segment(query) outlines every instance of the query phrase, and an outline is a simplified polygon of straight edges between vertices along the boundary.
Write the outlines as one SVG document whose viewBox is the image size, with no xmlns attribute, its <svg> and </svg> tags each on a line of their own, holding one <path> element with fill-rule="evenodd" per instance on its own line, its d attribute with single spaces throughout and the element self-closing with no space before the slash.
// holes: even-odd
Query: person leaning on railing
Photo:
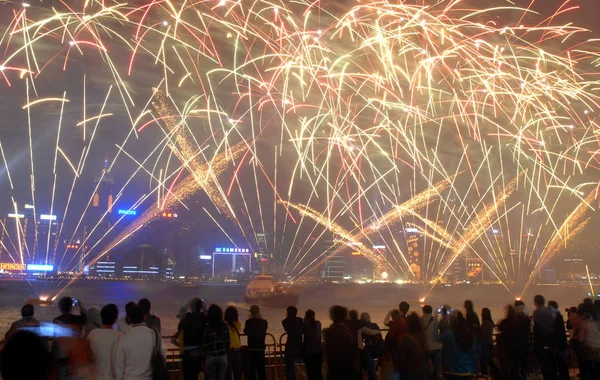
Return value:
<svg viewBox="0 0 600 380">
<path fill-rule="evenodd" d="M 253 305 L 250 309 L 249 319 L 245 323 L 244 332 L 247 336 L 248 348 L 248 373 L 247 371 L 248 380 L 255 380 L 257 376 L 259 380 L 266 380 L 265 343 L 266 334 L 268 327 L 268 322 L 261 316 L 259 307 L 257 305 Z"/>
</svg>

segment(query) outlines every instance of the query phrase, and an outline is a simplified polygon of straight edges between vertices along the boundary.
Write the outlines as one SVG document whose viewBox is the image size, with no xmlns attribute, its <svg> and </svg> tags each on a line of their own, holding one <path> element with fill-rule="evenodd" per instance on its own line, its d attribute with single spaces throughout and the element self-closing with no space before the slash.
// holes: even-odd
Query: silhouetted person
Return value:
<svg viewBox="0 0 600 380">
<path fill-rule="evenodd" d="M 445 380 L 451 380 L 464 379 L 469 376 L 474 376 L 477 372 L 477 359 L 472 351 L 475 343 L 475 339 L 468 323 L 460 311 L 455 310 L 450 315 L 449 327 L 442 335 L 443 350 L 442 351 L 442 364 Z"/>
<path fill-rule="evenodd" d="M 180 342 L 183 346 L 182 364 L 183 368 L 183 376 L 184 380 L 197 380 L 199 374 L 203 368 L 203 354 L 202 350 L 204 343 L 204 333 L 207 321 L 206 315 L 202 310 L 202 300 L 199 298 L 194 298 L 189 301 L 190 311 L 184 314 L 178 326 L 178 331 L 183 333 L 183 342 Z"/>
<path fill-rule="evenodd" d="M 223 320 L 223 311 L 218 305 L 212 304 L 209 308 L 207 314 L 207 324 L 204 336 L 204 351 L 206 355 L 205 362 L 205 372 L 207 380 L 224 380 L 226 373 L 228 360 L 227 359 L 227 354 L 230 344 L 229 326 Z"/>
<path fill-rule="evenodd" d="M 34 316 L 34 306 L 30 304 L 25 304 L 21 309 L 21 314 L 22 318 L 12 323 L 9 330 L 6 332 L 5 337 L 9 338 L 13 335 L 20 329 L 24 327 L 39 327 L 40 323 Z"/>
<path fill-rule="evenodd" d="M 70 297 L 62 297 L 58 303 L 58 307 L 61 314 L 53 320 L 53 323 L 58 324 L 62 326 L 69 327 L 81 333 L 87 321 L 86 311 L 81 304 L 81 303 Z"/>
<path fill-rule="evenodd" d="M 482 352 L 481 359 L 481 371 L 483 375 L 487 377 L 489 368 L 493 379 L 497 379 L 499 375 L 498 369 L 494 361 L 493 355 L 494 339 L 494 322 L 492 318 L 490 308 L 483 308 L 482 311 L 481 336 L 480 336 Z"/>
<path fill-rule="evenodd" d="M 465 317 L 471 331 L 475 337 L 479 339 L 481 334 L 481 324 L 478 316 L 474 309 L 474 305 L 472 301 L 466 299 L 464 302 L 465 313 Z"/>
<path fill-rule="evenodd" d="M 224 319 L 228 326 L 230 337 L 230 345 L 228 353 L 228 358 L 227 379 L 240 380 L 242 379 L 243 369 L 243 360 L 244 362 L 243 354 L 241 350 L 241 338 L 240 334 L 242 329 L 237 308 L 231 306 L 226 308 L 224 315 Z"/>
<path fill-rule="evenodd" d="M 405 380 L 425 380 L 427 371 L 425 366 L 426 362 L 425 350 L 418 315 L 413 312 L 406 317 L 408 332 L 400 341 L 398 350 L 400 379 Z"/>
<path fill-rule="evenodd" d="M 303 354 L 308 380 L 322 380 L 323 353 L 322 336 L 321 325 L 320 321 L 316 320 L 314 311 L 309 309 L 305 313 L 303 329 Z"/>
<path fill-rule="evenodd" d="M 53 374 L 52 360 L 46 344 L 37 334 L 29 331 L 16 331 L 7 341 L 1 353 L 0 360 L 0 372 L 3 380 L 45 380 L 54 378 Z"/>
<path fill-rule="evenodd" d="M 259 307 L 256 305 L 252 305 L 250 309 L 250 314 L 249 318 L 245 323 L 244 332 L 247 336 L 248 354 L 248 380 L 255 380 L 258 375 L 258 380 L 265 380 L 266 376 L 265 349 L 266 347 L 265 342 L 266 334 L 268 327 L 268 322 L 262 318 Z"/>
<path fill-rule="evenodd" d="M 360 362 L 359 377 L 362 377 L 362 371 L 365 371 L 369 380 L 377 380 L 377 374 L 375 368 L 375 359 L 383 356 L 385 347 L 382 335 L 379 326 L 375 323 L 371 322 L 370 314 L 363 312 L 360 319 L 364 322 L 364 327 L 358 330 L 358 346 Z"/>
<path fill-rule="evenodd" d="M 137 303 L 142 309 L 144 313 L 146 326 L 156 331 L 160 336 L 161 332 L 161 322 L 160 318 L 156 316 L 151 313 L 151 302 L 147 298 L 143 298 Z"/>
<path fill-rule="evenodd" d="M 535 295 L 534 300 L 535 309 L 532 316 L 533 325 L 534 347 L 534 352 L 541 368 L 544 380 L 553 380 L 557 378 L 557 373 L 554 360 L 553 339 L 553 329 L 555 316 L 551 308 L 546 306 L 544 297 L 540 295 Z"/>
<path fill-rule="evenodd" d="M 427 361 L 431 361 L 433 370 L 430 374 L 435 380 L 439 379 L 441 368 L 441 354 L 443 345 L 442 345 L 440 336 L 439 325 L 437 319 L 433 314 L 433 308 L 429 305 L 425 305 L 422 310 L 423 314 L 420 319 L 420 323 L 424 341 Z"/>
<path fill-rule="evenodd" d="M 288 306 L 286 313 L 286 318 L 281 322 L 287 335 L 287 339 L 284 354 L 286 379 L 291 380 L 295 380 L 295 360 L 300 357 L 302 352 L 302 340 L 303 322 L 302 318 L 297 317 L 297 308 L 293 306 Z"/>
<path fill-rule="evenodd" d="M 555 352 L 555 360 L 560 380 L 567 380 L 570 378 L 568 360 L 568 344 L 565 327 L 565 322 L 563 316 L 560 312 L 556 301 L 549 301 L 548 306 L 552 308 L 555 316 L 553 327 L 553 345 Z"/>
<path fill-rule="evenodd" d="M 101 309 L 101 323 L 100 327 L 91 331 L 86 338 L 89 344 L 94 359 L 95 375 L 95 380 L 114 380 L 113 370 L 114 366 L 113 358 L 116 351 L 116 346 L 122 334 L 112 328 L 117 321 L 119 312 L 117 306 L 113 304 L 108 304 Z"/>
<path fill-rule="evenodd" d="M 348 315 L 347 309 L 341 306 L 335 306 L 331 307 L 330 314 L 333 324 L 324 331 L 324 347 L 325 359 L 327 362 L 327 379 L 346 380 L 356 380 L 358 375 L 356 364 L 358 352 L 355 340 L 344 323 Z"/>
</svg>

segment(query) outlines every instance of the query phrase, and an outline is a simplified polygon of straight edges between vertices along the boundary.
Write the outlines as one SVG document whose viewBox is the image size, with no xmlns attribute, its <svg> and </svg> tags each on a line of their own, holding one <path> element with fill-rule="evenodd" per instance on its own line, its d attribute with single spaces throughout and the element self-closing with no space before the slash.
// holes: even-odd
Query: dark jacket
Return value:
<svg viewBox="0 0 600 380">
<path fill-rule="evenodd" d="M 193 313 L 187 313 L 181 321 L 178 327 L 178 331 L 183 331 L 183 338 L 184 350 L 197 349 L 201 348 L 204 343 L 204 335 L 206 324 L 206 315 L 202 312 L 195 312 Z"/>
<path fill-rule="evenodd" d="M 356 380 L 358 373 L 356 366 L 358 355 L 358 348 L 348 328 L 342 324 L 334 324 L 324 331 L 325 345 L 325 358 L 327 362 L 327 379 L 344 380 Z"/>
<path fill-rule="evenodd" d="M 516 317 L 517 339 L 518 337 L 517 343 L 520 347 L 524 347 L 524 349 L 528 349 L 530 343 L 531 325 L 531 321 L 530 317 L 523 313 L 517 313 Z"/>
<path fill-rule="evenodd" d="M 564 319 L 561 313 L 557 311 L 554 321 L 553 329 L 554 339 L 554 348 L 561 352 L 568 350 L 568 344 L 565 327 Z"/>
<path fill-rule="evenodd" d="M 265 350 L 265 340 L 266 334 L 268 327 L 268 322 L 264 319 L 255 317 L 248 319 L 245 323 L 244 332 L 247 336 L 248 348 L 250 350 Z"/>
<path fill-rule="evenodd" d="M 358 330 L 365 326 L 365 322 L 361 320 L 348 320 L 344 323 L 348 328 L 349 329 L 352 336 L 353 336 L 355 340 L 356 342 L 358 338 L 357 336 Z"/>
<path fill-rule="evenodd" d="M 481 324 L 479 318 L 479 317 L 475 312 L 470 310 L 466 314 L 466 319 L 470 329 L 473 335 L 474 335 L 479 339 L 481 335 L 482 331 L 481 330 Z"/>
<path fill-rule="evenodd" d="M 318 320 L 313 323 L 309 323 L 305 322 L 303 326 L 303 342 L 304 352 L 312 354 L 315 353 L 320 353 L 323 351 L 322 338 L 321 324 Z"/>
<path fill-rule="evenodd" d="M 288 317 L 281 322 L 287 335 L 287 341 L 285 347 L 285 352 L 300 352 L 302 349 L 302 337 L 303 327 L 304 323 L 302 318 L 298 317 Z"/>
<path fill-rule="evenodd" d="M 426 365 L 425 367 L 426 359 L 424 346 L 420 334 L 408 334 L 403 337 L 399 345 L 398 360 L 398 364 L 397 366 L 400 373 L 400 378 L 411 376 L 412 377 L 421 375 L 424 379 L 426 372 Z"/>
</svg>

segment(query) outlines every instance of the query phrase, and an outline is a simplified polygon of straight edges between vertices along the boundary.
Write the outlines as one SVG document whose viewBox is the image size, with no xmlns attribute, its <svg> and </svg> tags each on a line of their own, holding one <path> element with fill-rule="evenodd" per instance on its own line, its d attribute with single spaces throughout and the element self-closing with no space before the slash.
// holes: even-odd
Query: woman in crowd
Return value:
<svg viewBox="0 0 600 380">
<path fill-rule="evenodd" d="M 230 339 L 229 326 L 223 320 L 223 310 L 217 305 L 214 304 L 209 307 L 207 315 L 207 325 L 204 331 L 204 343 L 205 363 L 205 375 L 207 380 L 225 380 L 228 362 L 227 357 L 228 351 L 230 344 Z"/>
<path fill-rule="evenodd" d="M 477 369 L 477 355 L 475 339 L 468 323 L 460 311 L 455 310 L 450 314 L 449 327 L 441 337 L 443 345 L 442 358 L 444 377 L 447 380 L 451 380 L 464 379 L 476 375 Z"/>
<path fill-rule="evenodd" d="M 241 350 L 242 345 L 241 344 L 240 332 L 242 328 L 239 318 L 239 314 L 237 308 L 230 306 L 225 310 L 224 319 L 227 324 L 228 324 L 230 340 L 230 346 L 228 351 L 227 372 L 227 379 L 240 380 L 242 379 L 243 367 L 243 354 Z"/>
<path fill-rule="evenodd" d="M 323 378 L 322 374 L 323 360 L 322 329 L 321 322 L 316 319 L 314 310 L 308 309 L 305 313 L 303 329 L 303 354 L 308 380 L 322 380 Z"/>
<path fill-rule="evenodd" d="M 498 370 L 493 359 L 494 337 L 493 338 L 495 324 L 492 319 L 490 308 L 483 308 L 481 318 L 482 323 L 481 328 L 482 333 L 481 338 L 482 355 L 480 363 L 481 367 L 481 372 L 484 376 L 488 376 L 488 367 L 491 372 L 492 378 L 497 379 L 498 377 Z"/>
<path fill-rule="evenodd" d="M 425 380 L 427 373 L 425 365 L 426 361 L 425 351 L 419 318 L 417 314 L 413 312 L 407 316 L 408 333 L 401 338 L 398 349 L 400 380 Z"/>
</svg>

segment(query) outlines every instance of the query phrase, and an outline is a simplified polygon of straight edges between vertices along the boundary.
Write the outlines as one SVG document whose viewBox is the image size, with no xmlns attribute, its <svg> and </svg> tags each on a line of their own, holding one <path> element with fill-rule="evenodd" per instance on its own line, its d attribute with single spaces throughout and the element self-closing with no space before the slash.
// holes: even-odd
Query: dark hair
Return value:
<svg viewBox="0 0 600 380">
<path fill-rule="evenodd" d="M 514 303 L 514 306 L 515 308 L 521 306 L 525 306 L 525 303 L 524 302 L 520 300 L 516 300 Z"/>
<path fill-rule="evenodd" d="M 569 313 L 577 313 L 578 309 L 577 307 L 573 306 L 569 308 Z"/>
<path fill-rule="evenodd" d="M 334 323 L 342 323 L 347 319 L 348 311 L 345 307 L 337 305 L 335 305 L 331 307 L 330 312 L 330 317 Z"/>
<path fill-rule="evenodd" d="M 407 314 L 410 308 L 410 306 L 407 302 L 403 301 L 399 303 L 399 309 L 402 314 Z"/>
<path fill-rule="evenodd" d="M 130 308 L 130 309 L 127 315 L 131 324 L 140 324 L 144 322 L 144 318 L 145 314 L 144 311 L 140 305 L 135 305 Z"/>
<path fill-rule="evenodd" d="M 464 303 L 464 307 L 466 311 L 473 311 L 474 309 L 474 305 L 472 301 L 470 300 L 465 300 Z"/>
<path fill-rule="evenodd" d="M 417 313 L 413 312 L 407 316 L 407 322 L 408 332 L 411 334 L 417 334 L 421 332 L 421 330 L 419 320 Z"/>
<path fill-rule="evenodd" d="M 545 305 L 545 298 L 543 296 L 538 294 L 539 295 L 535 295 L 534 299 L 534 303 L 536 306 L 539 305 Z"/>
<path fill-rule="evenodd" d="M 258 305 L 252 305 L 249 311 L 251 315 L 256 316 L 260 314 L 260 309 Z"/>
<path fill-rule="evenodd" d="M 22 379 L 35 380 L 44 380 L 50 378 L 52 365 L 52 360 L 49 352 L 47 346 L 39 336 L 32 332 L 28 331 L 19 330 L 7 341 L 1 354 L 1 375 L 4 380 L 18 380 Z"/>
<path fill-rule="evenodd" d="M 126 314 L 128 314 L 130 309 L 137 304 L 133 301 L 131 301 L 129 302 L 125 305 L 125 310 Z"/>
<path fill-rule="evenodd" d="M 107 326 L 110 325 L 112 326 L 115 322 L 117 320 L 119 311 L 118 312 L 118 307 L 114 304 L 107 304 L 102 308 L 100 313 L 101 315 L 102 324 Z"/>
<path fill-rule="evenodd" d="M 357 310 L 353 309 L 349 311 L 349 320 L 353 321 L 357 321 L 359 319 L 359 315 Z"/>
<path fill-rule="evenodd" d="M 289 306 L 286 311 L 289 317 L 296 317 L 297 315 L 298 310 L 297 309 L 295 306 Z"/>
<path fill-rule="evenodd" d="M 198 298 L 194 298 L 189 301 L 191 312 L 200 312 L 202 309 L 203 303 L 202 299 Z"/>
<path fill-rule="evenodd" d="M 142 298 L 138 303 L 138 304 L 142 309 L 144 313 L 144 315 L 146 315 L 150 314 L 151 306 L 151 302 L 146 298 Z"/>
<path fill-rule="evenodd" d="M 63 314 L 68 314 L 72 309 L 73 303 L 73 299 L 70 297 L 63 297 L 59 300 L 58 305 L 59 311 Z"/>
<path fill-rule="evenodd" d="M 460 311 L 455 311 L 455 317 L 453 318 L 451 317 L 451 329 L 455 337 L 460 348 L 464 352 L 468 352 L 471 350 L 473 342 L 473 335 L 466 320 L 463 315 Z"/>
<path fill-rule="evenodd" d="M 34 306 L 30 304 L 25 304 L 21 309 L 21 315 L 23 318 L 28 317 L 33 317 L 34 315 Z"/>
<path fill-rule="evenodd" d="M 224 319 L 228 324 L 230 326 L 237 331 L 237 327 L 235 326 L 235 322 L 239 320 L 239 314 L 237 308 L 233 307 L 234 306 L 230 306 L 228 307 L 227 307 L 224 313 Z"/>
<path fill-rule="evenodd" d="M 433 313 L 433 309 L 432 306 L 428 305 L 426 305 L 422 307 L 423 314 L 431 314 Z"/>
<path fill-rule="evenodd" d="M 316 322 L 315 312 L 311 309 L 307 309 L 309 310 L 306 310 L 304 320 L 307 323 L 312 324 Z"/>
<path fill-rule="evenodd" d="M 481 315 L 482 319 L 482 322 L 485 321 L 493 322 L 491 312 L 489 308 L 483 308 L 482 311 Z"/>
<path fill-rule="evenodd" d="M 207 315 L 207 320 L 208 324 L 214 327 L 216 327 L 223 323 L 223 312 L 221 308 L 217 305 L 215 304 L 211 304 L 208 310 Z"/>
<path fill-rule="evenodd" d="M 558 310 L 558 306 L 559 307 L 557 302 L 552 300 L 548 301 L 548 306 L 549 306 L 557 310 Z"/>
<path fill-rule="evenodd" d="M 510 304 L 506 306 L 507 310 L 507 314 L 506 318 L 509 320 L 514 320 L 516 317 L 516 310 L 514 306 Z"/>
<path fill-rule="evenodd" d="M 592 299 L 588 297 L 586 297 L 585 299 L 584 297 L 583 304 L 589 307 L 593 307 L 593 303 L 594 304 Z"/>
</svg>

